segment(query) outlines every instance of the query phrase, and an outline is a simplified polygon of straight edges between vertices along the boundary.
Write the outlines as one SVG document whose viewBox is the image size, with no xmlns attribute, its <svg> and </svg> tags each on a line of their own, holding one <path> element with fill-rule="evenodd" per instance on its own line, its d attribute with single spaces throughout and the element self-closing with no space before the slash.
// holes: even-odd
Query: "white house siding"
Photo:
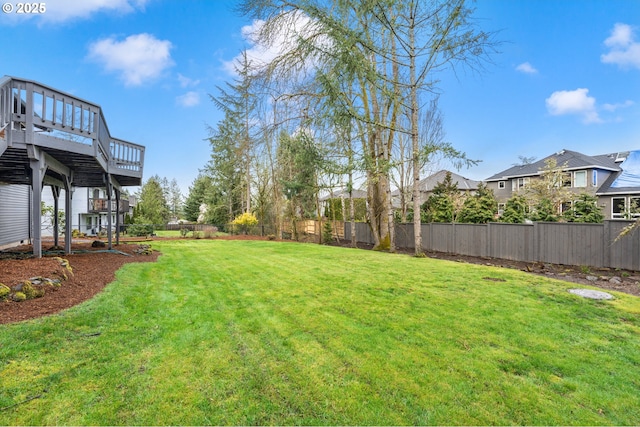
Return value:
<svg viewBox="0 0 640 427">
<path fill-rule="evenodd" d="M 89 235 L 96 235 L 101 229 L 106 230 L 108 222 L 108 215 L 105 213 L 88 213 L 89 199 L 94 196 L 94 188 L 76 188 L 72 196 L 72 229 L 78 230 L 82 233 Z M 46 186 L 43 190 L 42 199 L 45 205 L 53 206 L 54 200 L 50 187 Z M 65 211 L 65 191 L 61 190 L 58 202 L 59 211 Z M 47 226 L 43 226 L 42 231 L 43 236 L 52 236 L 52 228 Z M 104 189 L 98 189 L 98 198 L 106 198 L 106 194 Z M 112 226 L 115 227 L 116 219 L 115 212 L 112 216 Z"/>
<path fill-rule="evenodd" d="M 30 188 L 26 185 L 8 185 L 0 184 L 0 247 L 9 246 L 20 243 L 22 241 L 27 241 L 30 237 L 30 217 L 29 208 Z"/>
</svg>

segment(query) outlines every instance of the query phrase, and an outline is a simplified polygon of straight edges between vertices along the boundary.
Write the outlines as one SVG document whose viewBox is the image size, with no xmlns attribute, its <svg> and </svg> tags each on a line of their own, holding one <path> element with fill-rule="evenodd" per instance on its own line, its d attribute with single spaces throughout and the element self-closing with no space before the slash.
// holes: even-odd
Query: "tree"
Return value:
<svg viewBox="0 0 640 427">
<path fill-rule="evenodd" d="M 253 79 L 252 74 L 253 70 L 246 51 L 242 51 L 241 61 L 235 64 L 235 70 L 238 75 L 233 84 L 227 83 L 225 88 L 218 87 L 219 96 L 211 98 L 217 107 L 225 113 L 226 129 L 221 129 L 216 142 L 218 146 L 222 141 L 228 145 L 227 152 L 232 145 L 235 152 L 230 160 L 238 166 L 242 173 L 241 187 L 235 190 L 240 190 L 241 198 L 242 212 L 251 212 L 251 172 L 254 144 L 254 138 L 252 134 L 252 122 L 256 107 L 257 97 L 253 92 Z"/>
<path fill-rule="evenodd" d="M 466 198 L 459 216 L 459 221 L 465 223 L 472 223 L 483 224 L 492 221 L 494 221 L 497 213 L 497 201 L 493 193 L 493 190 L 489 189 L 484 183 L 480 183 L 475 194 Z"/>
<path fill-rule="evenodd" d="M 545 160 L 545 167 L 540 170 L 540 177 L 536 179 L 531 179 L 529 183 L 524 189 L 524 194 L 528 201 L 529 205 L 535 206 L 540 205 L 544 210 L 546 205 L 550 204 L 551 208 L 550 212 L 560 213 L 562 208 L 562 204 L 573 199 L 573 194 L 565 184 L 565 181 L 568 173 L 564 171 L 568 165 L 557 166 L 557 161 L 555 157 L 551 157 Z"/>
<path fill-rule="evenodd" d="M 166 224 L 170 217 L 170 212 L 161 183 L 161 178 L 155 175 L 150 178 L 144 184 L 137 196 L 138 201 L 134 217 L 135 224 L 153 224 L 154 226 Z"/>
<path fill-rule="evenodd" d="M 196 222 L 200 214 L 200 207 L 205 201 L 207 193 L 209 193 L 212 186 L 212 182 L 211 177 L 203 173 L 200 173 L 189 188 L 189 193 L 184 203 L 183 209 L 186 220 Z"/>
<path fill-rule="evenodd" d="M 529 212 L 527 199 L 522 195 L 516 194 L 510 198 L 507 202 L 503 213 L 500 219 L 501 222 L 510 223 L 524 223 L 527 218 Z"/>
<path fill-rule="evenodd" d="M 438 71 L 464 63 L 476 69 L 493 45 L 490 34 L 478 30 L 471 19 L 472 10 L 463 0 L 430 2 L 395 0 L 375 2 L 349 0 L 329 1 L 244 0 L 239 9 L 264 21 L 256 38 L 266 44 L 283 38 L 291 42 L 266 68 L 265 74 L 288 80 L 295 72 L 307 76 L 311 68 L 322 88 L 322 93 L 314 92 L 312 96 L 327 96 L 334 105 L 340 103 L 352 118 L 362 144 L 362 158 L 367 179 L 369 218 L 376 247 L 393 247 L 393 214 L 390 197 L 389 170 L 393 162 L 391 148 L 397 134 L 402 132 L 411 136 L 414 183 L 414 210 L 418 212 L 421 202 L 418 184 L 422 154 L 419 144 L 420 93 L 436 91 Z M 421 254 L 420 218 L 415 218 L 416 256 Z M 400 127 L 398 119 L 405 112 L 410 118 L 408 128 Z"/>
<path fill-rule="evenodd" d="M 463 205 L 465 196 L 458 190 L 457 183 L 453 183 L 451 174 L 448 170 L 442 182 L 438 182 L 434 187 L 431 194 L 427 200 L 422 206 L 422 210 L 424 214 L 421 220 L 426 218 L 426 222 L 456 222 L 459 214 Z"/>
<path fill-rule="evenodd" d="M 285 133 L 281 133 L 278 150 L 278 162 L 280 166 L 280 180 L 283 193 L 288 201 L 288 216 L 293 224 L 294 238 L 298 239 L 295 224 L 296 219 L 315 217 L 317 186 L 317 173 L 320 166 L 321 156 L 311 136 L 305 131 L 301 131 L 292 136 Z"/>
<path fill-rule="evenodd" d="M 176 220 L 180 219 L 183 214 L 183 196 L 179 186 L 175 178 L 170 181 L 168 185 L 167 194 L 166 201 L 167 199 L 171 219 Z"/>
<path fill-rule="evenodd" d="M 47 205 L 43 202 L 41 202 L 42 227 L 48 230 L 53 231 L 55 227 L 55 213 L 54 206 Z M 58 228 L 58 233 L 63 236 L 65 229 L 66 218 L 64 210 L 58 210 L 57 214 Z"/>
<path fill-rule="evenodd" d="M 531 214 L 531 219 L 534 221 L 557 222 L 559 218 L 558 215 L 557 210 L 549 199 L 543 198 L 534 206 L 534 210 Z"/>
<path fill-rule="evenodd" d="M 597 198 L 586 193 L 581 193 L 578 197 L 578 199 L 574 201 L 571 208 L 564 213 L 563 218 L 569 222 L 592 223 L 602 223 L 604 220 L 604 216 L 597 204 Z"/>
</svg>

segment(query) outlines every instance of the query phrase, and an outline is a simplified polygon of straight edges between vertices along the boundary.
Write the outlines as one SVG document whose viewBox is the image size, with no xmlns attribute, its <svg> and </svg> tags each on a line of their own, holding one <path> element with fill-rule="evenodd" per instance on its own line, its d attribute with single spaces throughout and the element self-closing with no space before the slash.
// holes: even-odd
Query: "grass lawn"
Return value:
<svg viewBox="0 0 640 427">
<path fill-rule="evenodd" d="M 318 245 L 259 241 L 215 241 L 191 240 L 154 242 L 163 255 L 157 263 L 127 265 L 117 273 L 117 280 L 92 300 L 55 316 L 12 325 L 0 325 L 0 425 L 85 425 L 316 424 L 595 425 L 637 425 L 640 420 L 640 299 L 619 293 L 613 301 L 588 300 L 566 292 L 576 285 L 505 269 Z"/>
</svg>

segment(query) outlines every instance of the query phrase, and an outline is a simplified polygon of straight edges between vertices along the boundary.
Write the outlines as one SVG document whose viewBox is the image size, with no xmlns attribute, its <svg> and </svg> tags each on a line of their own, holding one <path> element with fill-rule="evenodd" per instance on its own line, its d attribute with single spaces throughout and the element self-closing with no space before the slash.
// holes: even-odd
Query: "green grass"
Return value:
<svg viewBox="0 0 640 427">
<path fill-rule="evenodd" d="M 512 270 L 342 248 L 279 242 L 183 240 L 155 242 L 153 247 L 164 252 L 157 263 L 129 264 L 119 271 L 116 280 L 94 299 L 58 315 L 18 324 L 0 326 L 0 425 L 81 425 L 318 424 L 595 425 L 636 425 L 640 419 L 640 298 L 616 293 L 613 301 L 593 301 L 566 292 L 574 285 Z"/>
<path fill-rule="evenodd" d="M 181 237 L 181 230 L 154 230 L 154 234 L 159 237 Z M 205 234 L 211 234 L 210 238 L 211 237 L 227 236 L 228 233 L 218 231 L 214 233 L 207 233 L 200 231 L 195 233 L 201 238 L 205 236 Z M 189 231 L 186 238 L 193 238 L 194 236 L 193 232 Z"/>
</svg>

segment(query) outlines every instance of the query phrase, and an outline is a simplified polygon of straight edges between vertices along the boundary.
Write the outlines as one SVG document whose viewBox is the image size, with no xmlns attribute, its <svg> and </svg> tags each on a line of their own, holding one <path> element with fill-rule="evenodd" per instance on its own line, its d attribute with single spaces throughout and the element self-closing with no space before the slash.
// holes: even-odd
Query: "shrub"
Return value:
<svg viewBox="0 0 640 427">
<path fill-rule="evenodd" d="M 143 236 L 148 236 L 153 234 L 154 230 L 153 226 L 149 224 L 131 224 L 127 231 L 129 235 L 138 237 Z"/>
<path fill-rule="evenodd" d="M 185 227 L 181 227 L 183 228 L 180 228 L 180 233 L 181 237 L 186 237 L 191 230 Z"/>
<path fill-rule="evenodd" d="M 0 301 L 3 300 L 5 300 L 9 295 L 11 291 L 10 288 L 5 285 L 1 283 L 0 284 Z"/>
<path fill-rule="evenodd" d="M 258 225 L 258 221 L 256 217 L 250 213 L 246 212 L 240 215 L 239 215 L 233 220 L 231 224 L 240 226 L 240 227 L 246 235 L 250 226 Z"/>
<path fill-rule="evenodd" d="M 15 292 L 12 297 L 14 301 L 18 302 L 25 301 L 27 298 L 25 294 L 21 292 Z"/>
</svg>

